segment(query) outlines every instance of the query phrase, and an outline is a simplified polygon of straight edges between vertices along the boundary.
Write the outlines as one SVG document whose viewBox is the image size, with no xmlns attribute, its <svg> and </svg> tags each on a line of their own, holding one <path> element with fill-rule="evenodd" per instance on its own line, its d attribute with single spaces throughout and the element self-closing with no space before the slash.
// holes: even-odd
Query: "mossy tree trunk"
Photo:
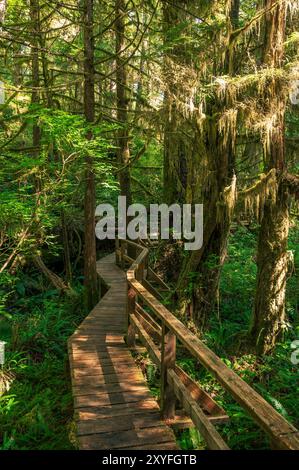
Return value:
<svg viewBox="0 0 299 470">
<path fill-rule="evenodd" d="M 34 105 L 40 105 L 40 83 L 39 60 L 39 43 L 40 29 L 39 0 L 30 0 L 30 18 L 32 27 L 31 46 L 32 79 L 32 92 L 31 103 Z M 33 146 L 35 154 L 38 154 L 40 145 L 41 135 L 41 130 L 36 120 L 35 120 L 33 124 L 32 139 Z"/>
<path fill-rule="evenodd" d="M 163 166 L 164 182 L 164 201 L 168 204 L 187 202 L 191 203 L 194 197 L 193 192 L 196 185 L 196 172 L 193 171 L 194 165 L 198 159 L 198 143 L 196 128 L 190 107 L 192 107 L 192 80 L 188 79 L 188 75 L 192 75 L 192 56 L 188 42 L 188 37 L 191 33 L 188 29 L 188 15 L 187 10 L 197 3 L 193 0 L 172 0 L 163 3 L 163 22 L 165 54 L 164 59 L 164 81 L 165 85 L 164 102 L 164 162 Z"/>
<path fill-rule="evenodd" d="M 263 354 L 271 352 L 277 341 L 281 336 L 285 323 L 285 296 L 288 265 L 287 248 L 289 220 L 288 193 L 284 185 L 282 176 L 285 170 L 285 111 L 286 101 L 285 92 L 278 81 L 273 78 L 273 83 L 269 83 L 269 90 L 265 97 L 265 106 L 269 108 L 269 112 L 275 113 L 276 121 L 271 134 L 270 144 L 265 150 L 266 171 L 275 168 L 279 182 L 276 200 L 270 198 L 266 201 L 261 222 L 258 245 L 257 266 L 257 281 L 251 333 L 252 338 L 256 347 L 257 353 Z M 263 61 L 265 66 L 276 68 L 283 66 L 286 19 L 286 4 L 282 2 L 269 11 L 265 19 L 265 35 Z M 268 8 L 274 6 L 276 0 L 266 0 L 264 5 Z"/>
<path fill-rule="evenodd" d="M 41 103 L 40 88 L 40 74 L 39 63 L 40 59 L 39 54 L 40 20 L 40 9 L 39 0 L 30 0 L 29 7 L 31 27 L 31 36 L 30 40 L 31 46 L 31 64 L 32 84 L 31 105 L 37 108 Z M 35 191 L 35 206 L 34 213 L 36 245 L 36 249 L 43 244 L 43 237 L 44 233 L 40 218 L 41 197 L 42 187 L 42 179 L 39 171 L 33 173 L 33 179 Z M 42 135 L 38 117 L 34 117 L 32 128 L 32 154 L 35 159 L 39 155 Z M 36 108 L 33 112 L 37 112 Z"/>
<path fill-rule="evenodd" d="M 268 201 L 264 208 L 264 213 L 260 228 L 258 244 L 257 267 L 258 268 L 255 300 L 251 333 L 258 354 L 263 354 L 271 352 L 277 341 L 280 337 L 285 323 L 285 296 L 288 264 L 287 247 L 289 227 L 289 219 L 288 198 L 283 189 L 283 185 L 280 185 L 276 203 Z"/>
<path fill-rule="evenodd" d="M 127 72 L 125 50 L 126 45 L 125 32 L 126 4 L 125 0 L 115 0 L 115 32 L 116 48 L 115 52 L 116 56 L 116 72 L 117 118 L 121 126 L 118 132 L 118 150 L 119 180 L 121 195 L 127 197 L 127 206 L 132 204 L 130 166 L 129 128 L 128 107 L 129 98 L 128 95 Z"/>
<path fill-rule="evenodd" d="M 204 223 L 203 230 L 204 234 L 203 245 L 200 250 L 192 252 L 186 261 L 180 276 L 177 286 L 176 294 L 179 300 L 180 310 L 191 317 L 199 327 L 204 328 L 207 324 L 209 316 L 217 298 L 221 268 L 225 260 L 232 213 L 231 208 L 225 194 L 234 201 L 235 193 L 235 179 L 233 169 L 233 153 L 230 147 L 223 147 L 222 137 L 219 133 L 217 123 L 212 119 L 208 119 L 205 124 L 204 137 L 207 165 L 207 174 L 202 192 L 204 213 Z M 213 105 L 210 110 L 211 114 L 216 109 Z"/>
<path fill-rule="evenodd" d="M 235 161 L 235 153 L 234 142 L 235 136 L 231 133 L 224 135 L 220 132 L 219 120 L 226 107 L 231 107 L 230 103 L 219 99 L 215 96 L 207 103 L 205 112 L 207 116 L 201 130 L 201 154 L 206 163 L 205 174 L 202 183 L 202 199 L 204 210 L 204 236 L 203 245 L 200 250 L 192 252 L 186 261 L 177 284 L 176 295 L 178 299 L 180 310 L 191 317 L 200 328 L 206 327 L 211 312 L 218 297 L 218 293 L 221 270 L 226 257 L 228 240 L 235 197 L 236 178 L 234 173 Z M 240 3 L 236 0 L 232 0 L 230 7 L 230 15 L 228 19 L 228 39 L 233 30 L 238 27 Z M 220 73 L 233 75 L 236 71 L 232 68 L 234 51 L 227 51 Z"/>
<path fill-rule="evenodd" d="M 87 153 L 85 160 L 86 165 L 85 176 L 85 191 L 84 212 L 85 226 L 84 249 L 84 281 L 87 310 L 91 310 L 98 301 L 98 281 L 96 267 L 96 249 L 95 226 L 95 206 L 96 202 L 95 187 L 95 174 L 93 158 L 91 154 Z M 93 18 L 94 10 L 93 0 L 84 0 L 83 7 L 83 25 L 84 47 L 84 112 L 86 121 L 92 124 L 95 118 L 95 100 L 94 79 L 95 75 L 94 64 L 94 41 L 93 26 L 94 22 Z M 91 128 L 87 134 L 87 140 L 93 140 L 93 135 Z"/>
</svg>

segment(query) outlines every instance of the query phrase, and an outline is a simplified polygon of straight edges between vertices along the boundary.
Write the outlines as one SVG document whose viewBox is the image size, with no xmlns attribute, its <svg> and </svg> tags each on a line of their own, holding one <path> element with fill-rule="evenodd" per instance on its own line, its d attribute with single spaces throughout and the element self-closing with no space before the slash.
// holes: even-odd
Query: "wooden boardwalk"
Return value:
<svg viewBox="0 0 299 470">
<path fill-rule="evenodd" d="M 177 449 L 174 434 L 161 419 L 159 407 L 155 399 L 151 396 L 146 381 L 131 355 L 124 340 L 126 317 L 127 287 L 126 275 L 115 263 L 115 255 L 108 255 L 97 263 L 99 275 L 110 287 L 107 293 L 85 319 L 70 338 L 68 343 L 70 363 L 79 448 L 83 450 L 116 449 Z"/>
</svg>

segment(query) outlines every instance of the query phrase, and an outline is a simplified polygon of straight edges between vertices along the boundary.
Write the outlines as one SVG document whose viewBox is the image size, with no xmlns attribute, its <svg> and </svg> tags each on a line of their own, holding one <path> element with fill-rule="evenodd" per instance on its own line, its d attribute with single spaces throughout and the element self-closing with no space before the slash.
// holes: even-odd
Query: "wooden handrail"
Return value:
<svg viewBox="0 0 299 470">
<path fill-rule="evenodd" d="M 171 395 L 171 390 L 175 391 L 177 397 L 188 410 L 191 418 L 203 436 L 210 448 L 223 449 L 228 448 L 215 429 L 210 427 L 211 423 L 207 424 L 203 415 L 188 398 L 188 392 L 184 393 L 184 388 L 175 373 L 175 359 L 174 355 L 175 347 L 169 347 L 166 336 L 171 339 L 171 345 L 177 339 L 217 380 L 233 397 L 240 405 L 270 437 L 272 445 L 279 449 L 292 450 L 299 450 L 299 431 L 282 416 L 260 395 L 232 370 L 210 349 L 164 306 L 142 284 L 145 277 L 149 250 L 133 242 L 119 240 L 117 248 L 120 256 L 126 254 L 119 247 L 130 245 L 140 252 L 127 271 L 127 277 L 131 302 L 128 321 L 131 341 L 136 329 L 140 331 L 140 324 L 134 314 L 136 309 L 136 302 L 131 303 L 134 295 L 138 297 L 138 302 L 142 301 L 162 323 L 162 344 L 163 344 L 161 356 L 156 351 L 153 356 L 161 360 L 162 378 L 162 388 L 167 395 L 168 408 L 172 406 L 174 399 Z M 146 338 L 145 343 L 149 349 L 155 348 L 153 341 Z M 144 337 L 148 333 L 143 333 Z"/>
</svg>

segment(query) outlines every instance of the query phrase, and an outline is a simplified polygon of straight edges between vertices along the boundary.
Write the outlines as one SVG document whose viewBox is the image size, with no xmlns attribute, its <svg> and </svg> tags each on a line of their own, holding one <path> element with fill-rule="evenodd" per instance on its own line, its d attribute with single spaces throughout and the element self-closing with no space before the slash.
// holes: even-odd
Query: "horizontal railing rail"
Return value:
<svg viewBox="0 0 299 470">
<path fill-rule="evenodd" d="M 118 265 L 124 268 L 129 264 L 127 272 L 128 294 L 127 325 L 128 323 L 127 340 L 129 346 L 134 346 L 137 334 L 154 362 L 161 369 L 160 405 L 164 418 L 171 423 L 176 419 L 176 401 L 178 400 L 206 442 L 209 449 L 228 449 L 227 445 L 214 426 L 215 423 L 227 421 L 228 417 L 222 408 L 185 373 L 176 363 L 176 348 L 178 342 L 207 370 L 214 376 L 221 385 L 239 404 L 269 436 L 272 447 L 276 449 L 299 450 L 299 431 L 282 416 L 260 395 L 223 362 L 210 348 L 195 335 L 162 304 L 148 288 L 150 284 L 147 278 L 151 271 L 148 266 L 149 249 L 129 240 L 116 240 L 116 260 Z M 151 312 L 152 316 L 144 309 L 145 305 Z M 155 276 L 155 282 L 159 282 L 159 277 Z M 161 279 L 161 284 L 165 289 L 165 284 Z"/>
</svg>

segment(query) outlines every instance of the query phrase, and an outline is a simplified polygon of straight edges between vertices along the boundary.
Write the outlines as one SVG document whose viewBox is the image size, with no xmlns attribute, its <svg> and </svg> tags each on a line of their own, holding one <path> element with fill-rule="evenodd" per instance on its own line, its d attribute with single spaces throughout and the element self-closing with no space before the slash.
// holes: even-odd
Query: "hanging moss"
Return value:
<svg viewBox="0 0 299 470">
<path fill-rule="evenodd" d="M 273 204 L 275 204 L 277 195 L 278 187 L 277 177 L 275 169 L 271 169 L 267 174 L 260 175 L 260 179 L 252 186 L 245 190 L 240 192 L 239 195 L 244 202 L 246 214 L 247 213 L 250 215 L 255 214 L 257 218 L 261 218 L 263 214 L 263 208 L 266 200 L 271 200 Z"/>
<path fill-rule="evenodd" d="M 217 223 L 221 223 L 224 220 L 231 220 L 233 215 L 237 199 L 237 178 L 234 174 L 230 185 L 224 189 L 223 193 L 220 195 L 220 199 L 217 205 Z"/>
</svg>

